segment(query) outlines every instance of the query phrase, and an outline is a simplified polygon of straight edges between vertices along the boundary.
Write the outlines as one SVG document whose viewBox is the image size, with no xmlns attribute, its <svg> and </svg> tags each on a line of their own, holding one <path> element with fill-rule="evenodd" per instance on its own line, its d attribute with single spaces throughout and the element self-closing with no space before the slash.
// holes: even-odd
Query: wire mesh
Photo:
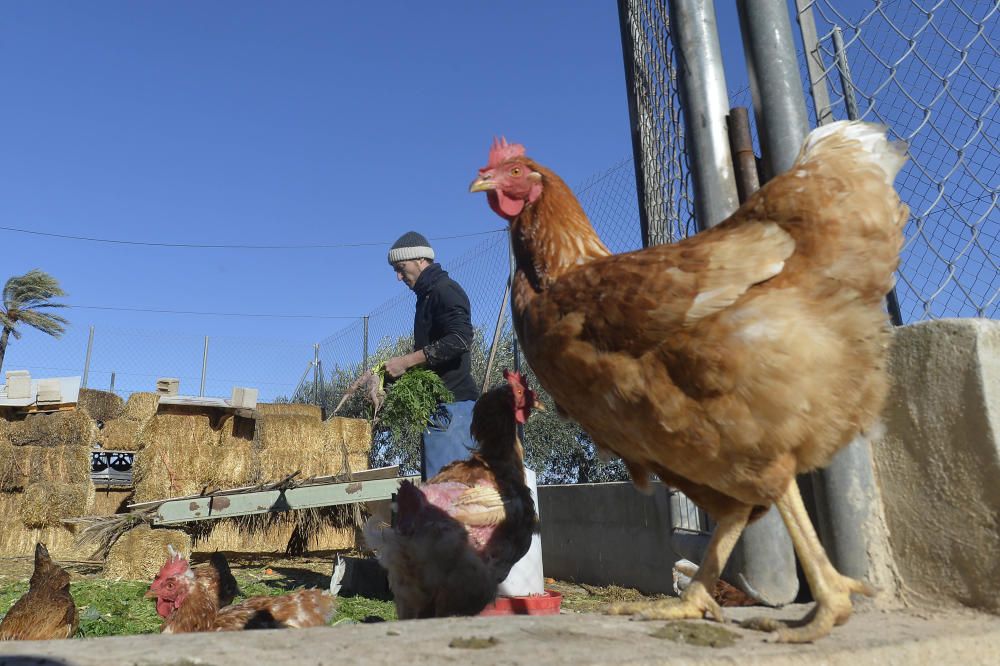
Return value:
<svg viewBox="0 0 1000 666">
<path fill-rule="evenodd" d="M 994 1 L 942 0 L 878 0 L 856 16 L 849 16 L 837 0 L 801 1 L 799 13 L 811 12 L 818 30 L 816 48 L 807 47 L 821 68 L 811 85 L 823 85 L 830 96 L 830 110 L 836 120 L 856 116 L 886 125 L 893 135 L 909 143 L 910 160 L 896 181 L 897 189 L 911 210 L 898 276 L 897 292 L 905 322 L 946 317 L 996 317 L 1000 303 L 1000 217 L 997 204 L 1000 179 L 1000 104 L 1000 55 L 996 41 L 1000 29 L 1000 4 Z"/>
<path fill-rule="evenodd" d="M 643 226 L 648 228 L 648 245 L 673 242 L 694 233 L 694 209 L 684 148 L 684 135 L 676 76 L 677 72 L 670 28 L 668 0 L 619 0 L 623 47 L 636 163 L 637 188 L 644 205 Z"/>
</svg>

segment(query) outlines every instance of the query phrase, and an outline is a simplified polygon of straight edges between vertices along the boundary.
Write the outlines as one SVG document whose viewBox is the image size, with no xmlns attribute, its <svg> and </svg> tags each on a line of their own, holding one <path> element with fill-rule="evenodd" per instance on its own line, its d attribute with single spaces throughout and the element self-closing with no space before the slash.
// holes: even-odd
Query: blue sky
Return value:
<svg viewBox="0 0 1000 666">
<path fill-rule="evenodd" d="M 617 7 L 612 0 L 512 0 L 503 4 L 452 0 L 436 2 L 105 2 L 0 2 L 0 125 L 5 129 L 0 160 L 0 226 L 53 234 L 150 243 L 277 246 L 356 245 L 342 248 L 270 249 L 172 248 L 72 240 L 0 230 L 0 281 L 37 267 L 56 275 L 69 295 L 71 330 L 59 347 L 30 331 L 8 349 L 7 369 L 53 355 L 53 373 L 80 364 L 88 326 L 115 333 L 127 354 L 142 360 L 173 337 L 199 362 L 203 335 L 288 340 L 292 357 L 351 322 L 328 317 L 357 317 L 404 291 L 386 264 L 387 245 L 411 227 L 432 238 L 464 236 L 432 241 L 444 264 L 475 246 L 503 223 L 467 188 L 496 133 L 525 144 L 531 155 L 557 171 L 573 186 L 631 155 Z M 746 77 L 733 2 L 717 3 L 730 91 L 745 87 Z M 139 312 L 134 309 L 236 313 L 312 315 L 308 318 L 228 317 Z M 846 16 L 860 15 L 868 0 L 837 1 Z M 157 332 L 146 339 L 132 330 Z"/>
</svg>

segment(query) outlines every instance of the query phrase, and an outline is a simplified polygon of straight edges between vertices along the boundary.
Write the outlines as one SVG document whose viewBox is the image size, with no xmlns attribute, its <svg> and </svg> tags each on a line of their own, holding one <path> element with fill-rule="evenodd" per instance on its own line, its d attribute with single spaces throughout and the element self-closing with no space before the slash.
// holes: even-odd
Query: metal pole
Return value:
<svg viewBox="0 0 1000 666">
<path fill-rule="evenodd" d="M 116 374 L 113 370 L 111 373 L 111 378 L 110 383 L 109 392 L 114 393 L 115 388 L 115 384 Z"/>
<path fill-rule="evenodd" d="M 824 125 L 834 120 L 828 92 L 825 67 L 819 45 L 819 41 L 812 10 L 815 0 L 796 0 L 797 18 L 804 49 L 806 56 L 807 69 L 810 81 L 810 90 L 814 103 L 818 125 Z"/>
<path fill-rule="evenodd" d="M 679 58 L 679 86 L 684 114 L 687 142 L 695 200 L 696 217 L 701 230 L 715 226 L 735 211 L 739 204 L 726 127 L 726 117 L 729 106 L 713 1 L 709 0 L 673 0 L 670 4 L 670 23 L 674 28 L 675 44 Z"/>
<path fill-rule="evenodd" d="M 481 394 L 486 392 L 489 385 L 489 378 L 492 370 L 500 340 L 512 281 L 508 278 L 505 288 L 496 322 L 494 335 L 484 373 L 481 389 Z"/>
<path fill-rule="evenodd" d="M 364 315 L 363 318 L 363 361 L 361 370 L 363 372 L 368 369 L 369 347 L 369 315 Z"/>
<path fill-rule="evenodd" d="M 209 337 L 205 335 L 204 342 L 203 357 L 199 392 L 199 396 L 203 397 L 205 393 L 205 388 L 207 372 L 207 368 L 209 344 Z"/>
<path fill-rule="evenodd" d="M 764 183 L 791 167 L 809 130 L 803 88 L 800 76 L 786 0 L 736 0 L 741 29 L 764 165 L 761 182 Z"/>
<path fill-rule="evenodd" d="M 86 388 L 88 382 L 89 370 L 91 362 L 93 342 L 94 338 L 94 326 L 90 326 L 89 331 L 88 340 L 85 357 L 85 363 L 81 385 L 82 388 Z"/>
<path fill-rule="evenodd" d="M 313 388 L 313 396 L 314 404 L 319 405 L 319 375 L 318 377 L 319 369 L 319 345 L 318 343 L 314 345 L 313 374 L 314 385 Z"/>
<path fill-rule="evenodd" d="M 730 110 L 727 124 L 731 149 L 734 159 L 734 164 L 739 200 L 742 205 L 759 187 L 759 179 L 757 171 L 756 156 L 753 149 L 748 110 L 744 107 L 735 107 Z"/>
<path fill-rule="evenodd" d="M 841 82 L 843 96 L 847 115 L 849 119 L 854 120 L 860 118 L 860 114 L 855 95 L 848 63 L 846 56 L 846 51 L 843 39 L 842 31 L 839 26 L 835 26 L 832 35 L 835 51 L 836 63 Z"/>
<path fill-rule="evenodd" d="M 860 118 L 860 112 L 856 99 L 842 32 L 840 26 L 835 26 L 833 30 L 833 40 L 837 67 L 841 82 L 847 115 L 849 120 L 856 120 Z M 886 294 L 886 304 L 892 323 L 896 326 L 902 326 L 904 323 L 895 287 Z"/>
<path fill-rule="evenodd" d="M 319 389 L 319 395 L 320 393 L 319 403 L 321 410 L 321 420 L 326 421 L 326 399 L 325 382 L 321 358 L 318 361 Z"/>
</svg>

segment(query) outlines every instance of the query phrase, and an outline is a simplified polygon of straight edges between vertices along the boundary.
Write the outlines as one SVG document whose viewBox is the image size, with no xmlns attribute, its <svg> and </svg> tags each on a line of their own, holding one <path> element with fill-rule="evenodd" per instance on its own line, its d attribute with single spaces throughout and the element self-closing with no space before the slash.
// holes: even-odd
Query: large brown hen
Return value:
<svg viewBox="0 0 1000 666">
<path fill-rule="evenodd" d="M 60 567 L 53 563 L 44 544 L 37 542 L 34 557 L 34 568 L 27 593 L 17 600 L 0 622 L 0 640 L 43 640 L 71 638 L 78 628 L 78 612 L 70 591 L 70 576 Z"/>
<path fill-rule="evenodd" d="M 577 420 L 599 446 L 623 458 L 637 487 L 646 487 L 651 473 L 686 493 L 718 522 L 705 559 L 681 600 L 613 606 L 612 612 L 650 618 L 723 617 L 709 593 L 746 524 L 776 504 L 790 533 L 817 605 L 802 627 L 768 625 L 782 641 L 799 642 L 820 638 L 851 616 L 851 592 L 873 593 L 866 584 L 840 575 L 830 563 L 812 527 L 795 483 L 796 475 L 825 466 L 839 449 L 877 421 L 888 388 L 885 360 L 890 333 L 882 303 L 892 284 L 908 212 L 892 186 L 906 151 L 887 141 L 883 128 L 860 122 L 836 122 L 812 131 L 792 168 L 763 187 L 723 224 L 676 243 L 613 256 L 597 236 L 573 193 L 556 174 L 525 156 L 523 147 L 497 141 L 470 190 L 487 192 L 490 208 L 509 221 L 517 265 L 513 286 L 514 325 L 530 365 L 562 412 Z"/>
<path fill-rule="evenodd" d="M 541 408 L 520 373 L 504 371 L 506 383 L 483 394 L 475 404 L 470 429 L 478 447 L 468 459 L 451 463 L 419 487 L 404 481 L 396 496 L 396 518 L 393 527 L 380 525 L 376 519 L 370 520 L 364 532 L 368 546 L 377 551 L 379 562 L 386 568 L 399 619 L 475 615 L 495 598 L 498 585 L 506 578 L 514 564 L 528 552 L 537 521 L 534 503 L 525 479 L 522 445 L 517 433 L 517 425 L 525 423 L 532 409 Z"/>
</svg>

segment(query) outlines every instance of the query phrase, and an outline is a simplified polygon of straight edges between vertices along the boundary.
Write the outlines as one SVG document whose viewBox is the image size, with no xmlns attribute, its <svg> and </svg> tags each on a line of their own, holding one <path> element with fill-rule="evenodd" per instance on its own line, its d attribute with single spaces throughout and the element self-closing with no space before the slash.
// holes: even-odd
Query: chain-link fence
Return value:
<svg viewBox="0 0 1000 666">
<path fill-rule="evenodd" d="M 807 37 L 805 47 L 812 66 L 810 86 L 815 92 L 813 118 L 858 118 L 887 124 L 892 134 L 909 143 L 910 161 L 895 182 L 901 197 L 911 208 L 911 217 L 902 254 L 897 290 L 904 321 L 961 316 L 996 317 L 1000 303 L 1000 210 L 997 205 L 1000 180 L 1000 60 L 997 39 L 1000 34 L 1000 3 L 988 0 L 892 0 L 875 2 L 860 14 L 849 15 L 837 0 L 798 0 L 800 23 L 813 19 L 818 37 L 814 45 Z"/>
</svg>

